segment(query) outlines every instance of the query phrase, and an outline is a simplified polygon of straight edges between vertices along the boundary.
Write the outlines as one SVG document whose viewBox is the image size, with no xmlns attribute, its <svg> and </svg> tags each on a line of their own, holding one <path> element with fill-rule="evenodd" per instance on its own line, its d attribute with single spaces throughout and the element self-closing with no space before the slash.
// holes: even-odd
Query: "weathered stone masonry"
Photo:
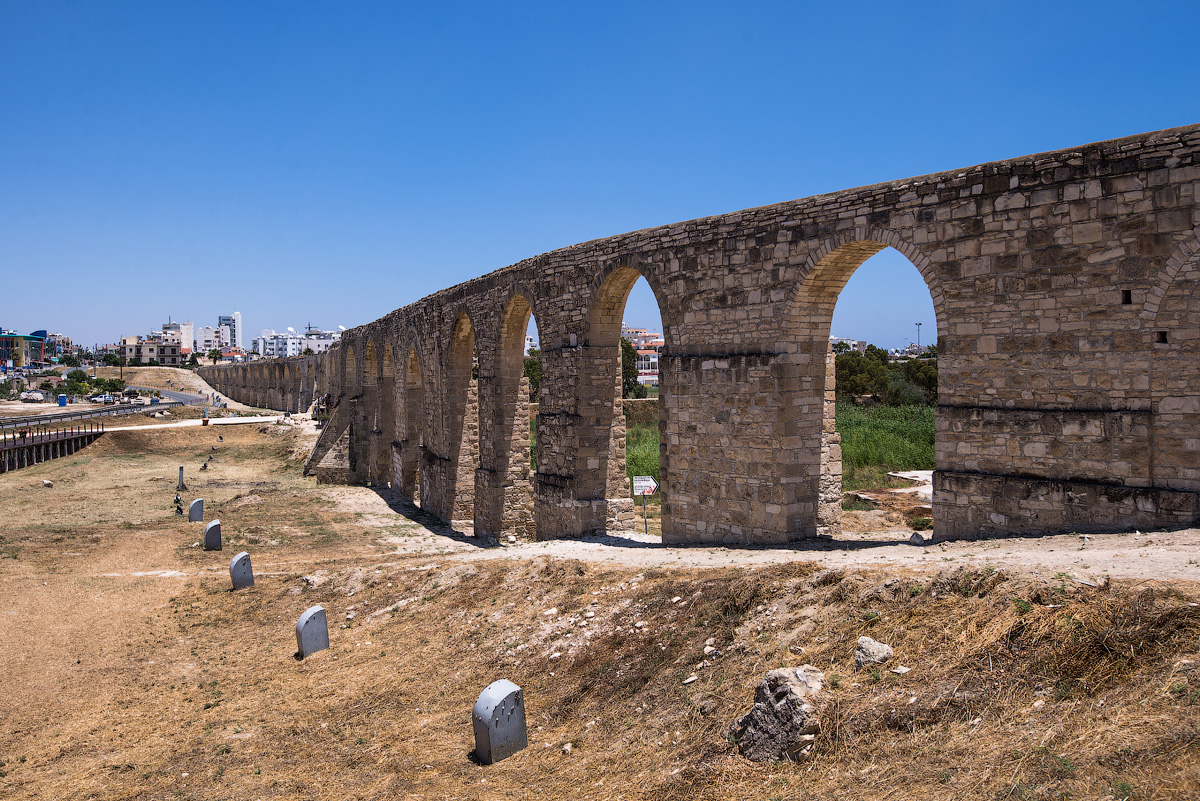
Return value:
<svg viewBox="0 0 1200 801">
<path fill-rule="evenodd" d="M 437 293 L 346 333 L 340 346 L 314 357 L 202 370 L 211 384 L 237 400 L 294 411 L 328 395 L 332 415 L 309 464 L 337 480 L 391 484 L 443 519 L 466 513 L 459 501 L 469 494 L 476 531 L 495 534 L 510 528 L 526 434 L 518 423 L 523 337 L 530 312 L 535 313 L 543 347 L 543 375 L 536 421 L 538 459 L 533 482 L 533 522 L 538 538 L 575 536 L 600 530 L 629 509 L 618 389 L 620 317 L 629 289 L 643 275 L 659 299 L 667 345 L 661 361 L 661 475 L 665 542 L 781 543 L 814 534 L 831 497 L 820 476 L 838 450 L 824 422 L 829 325 L 837 295 L 860 263 L 888 245 L 907 255 L 929 285 L 937 318 L 940 375 L 934 504 L 935 536 L 966 537 L 1015 532 L 1089 531 L 1196 524 L 1200 486 L 1200 126 L 1190 126 L 632 232 L 547 253 Z"/>
</svg>

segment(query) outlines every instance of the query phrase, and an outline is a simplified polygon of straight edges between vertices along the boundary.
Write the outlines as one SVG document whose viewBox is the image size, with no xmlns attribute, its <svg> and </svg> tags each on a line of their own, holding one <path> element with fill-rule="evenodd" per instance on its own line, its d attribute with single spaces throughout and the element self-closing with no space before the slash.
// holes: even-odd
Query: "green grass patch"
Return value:
<svg viewBox="0 0 1200 801">
<path fill-rule="evenodd" d="M 886 472 L 902 470 L 926 470 L 934 468 L 934 408 L 930 406 L 866 407 L 839 400 L 836 411 L 836 428 L 842 439 L 843 473 L 843 489 L 847 491 L 887 486 Z"/>
<path fill-rule="evenodd" d="M 658 480 L 660 463 L 659 438 L 658 423 L 633 424 L 627 428 L 626 454 L 627 476 L 651 476 Z"/>
</svg>

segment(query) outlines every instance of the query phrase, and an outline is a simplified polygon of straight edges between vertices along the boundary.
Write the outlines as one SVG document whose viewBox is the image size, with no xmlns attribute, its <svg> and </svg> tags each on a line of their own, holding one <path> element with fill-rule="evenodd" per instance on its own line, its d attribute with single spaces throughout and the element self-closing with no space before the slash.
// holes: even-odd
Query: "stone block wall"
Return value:
<svg viewBox="0 0 1200 801">
<path fill-rule="evenodd" d="M 455 501 L 466 492 L 453 454 L 465 411 L 454 386 L 472 342 L 479 359 L 479 470 L 504 475 L 517 405 L 510 390 L 515 330 L 535 309 L 544 360 L 538 412 L 538 470 L 533 479 L 537 537 L 578 536 L 612 526 L 629 494 L 621 473 L 623 424 L 614 391 L 620 370 L 617 340 L 625 297 L 639 275 L 649 282 L 662 310 L 666 346 L 660 360 L 664 541 L 676 543 L 783 543 L 817 533 L 832 514 L 835 442 L 826 429 L 829 328 L 838 294 L 859 264 L 886 246 L 911 260 L 930 289 L 937 321 L 940 378 L 934 504 L 934 537 L 972 537 L 996 533 L 1188 524 L 1200 485 L 1200 336 L 1197 263 L 1200 259 L 1200 126 L 1189 126 L 812 197 L 619 235 L 553 251 L 444 290 L 345 333 L 342 342 L 321 357 L 200 370 L 221 393 L 252 403 L 289 403 L 306 370 L 314 376 L 313 395 L 329 393 L 335 407 L 357 402 L 382 409 L 390 381 L 399 406 L 412 407 L 412 381 L 386 372 L 380 353 L 407 354 L 419 379 L 420 421 L 400 428 L 375 411 L 342 415 L 317 445 L 326 453 L 348 426 L 353 480 L 364 480 L 361 464 L 377 464 L 359 428 L 373 420 L 385 442 L 420 439 L 420 503 L 445 519 L 467 511 Z M 502 500 L 473 503 L 487 527 L 503 528 Z M 495 494 L 506 484 L 485 475 L 472 483 Z"/>
</svg>

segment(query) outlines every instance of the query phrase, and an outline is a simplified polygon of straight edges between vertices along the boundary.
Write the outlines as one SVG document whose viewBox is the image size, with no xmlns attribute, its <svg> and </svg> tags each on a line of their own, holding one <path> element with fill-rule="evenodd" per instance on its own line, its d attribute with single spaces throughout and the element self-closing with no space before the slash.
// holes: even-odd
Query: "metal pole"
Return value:
<svg viewBox="0 0 1200 801">
<path fill-rule="evenodd" d="M 644 528 L 644 532 L 647 537 L 648 535 L 648 516 L 647 505 L 648 497 L 643 493 Z"/>
</svg>

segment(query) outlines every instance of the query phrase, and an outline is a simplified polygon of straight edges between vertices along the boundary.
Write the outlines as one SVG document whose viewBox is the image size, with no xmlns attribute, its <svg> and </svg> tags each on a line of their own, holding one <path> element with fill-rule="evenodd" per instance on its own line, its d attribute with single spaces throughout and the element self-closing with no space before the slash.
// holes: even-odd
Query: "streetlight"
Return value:
<svg viewBox="0 0 1200 801">
<path fill-rule="evenodd" d="M 917 347 L 919 351 L 920 345 L 920 328 L 922 324 L 921 322 L 915 323 L 917 330 Z"/>
</svg>

